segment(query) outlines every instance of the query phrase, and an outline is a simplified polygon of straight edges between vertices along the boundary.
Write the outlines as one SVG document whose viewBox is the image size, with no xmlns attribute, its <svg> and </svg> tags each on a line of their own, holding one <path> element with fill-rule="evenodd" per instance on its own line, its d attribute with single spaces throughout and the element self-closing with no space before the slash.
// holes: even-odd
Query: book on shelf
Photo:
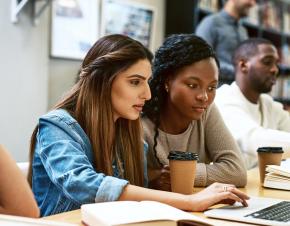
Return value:
<svg viewBox="0 0 290 226">
<path fill-rule="evenodd" d="M 282 28 L 282 14 L 283 16 L 282 10 L 282 6 L 280 2 L 272 1 L 266 1 L 259 4 L 259 10 L 260 14 L 261 22 L 264 28 L 268 28 L 273 29 L 277 31 L 281 32 Z"/>
<path fill-rule="evenodd" d="M 72 224 L 68 223 L 51 221 L 34 218 L 23 217 L 7 215 L 0 214 L 0 225 L 11 226 L 16 226 L 14 225 L 21 226 L 77 226 L 76 224 Z"/>
<path fill-rule="evenodd" d="M 284 43 L 280 51 L 281 53 L 281 63 L 284 65 L 290 65 L 290 46 L 286 43 Z M 290 16 L 289 19 L 290 21 Z"/>
<path fill-rule="evenodd" d="M 200 0 L 199 3 L 199 8 L 205 10 L 212 12 L 217 12 L 219 9 L 218 0 Z"/>
<path fill-rule="evenodd" d="M 284 26 L 283 30 L 286 34 L 290 34 L 290 5 L 288 3 L 284 3 L 283 9 L 284 7 L 283 16 L 283 21 L 284 23 L 283 26 L 284 24 L 283 28 Z"/>
<path fill-rule="evenodd" d="M 284 75 L 279 77 L 278 77 L 275 85 L 274 85 L 270 94 L 273 98 L 277 99 L 281 99 L 290 100 L 290 76 L 286 76 Z"/>
<path fill-rule="evenodd" d="M 288 77 L 284 79 L 283 87 L 283 91 L 282 98 L 289 99 L 290 97 L 290 78 L 288 75 Z"/>
<path fill-rule="evenodd" d="M 285 190 L 290 190 L 290 159 L 285 160 L 287 161 L 282 161 L 281 165 L 280 166 L 274 165 L 269 165 L 266 167 L 266 171 L 268 172 L 265 177 L 264 183 L 263 185 L 264 187 L 273 188 Z"/>
<path fill-rule="evenodd" d="M 250 8 L 249 11 L 249 15 L 243 19 L 245 20 L 245 21 L 253 25 L 254 25 L 258 26 L 259 24 L 259 7 L 257 3 L 256 5 Z"/>
<path fill-rule="evenodd" d="M 90 204 L 86 204 L 81 206 L 81 214 L 82 222 L 90 226 L 98 226 L 129 225 L 131 226 L 136 225 L 145 225 L 150 223 L 150 226 L 154 225 L 159 226 L 166 225 L 177 225 L 190 226 L 208 226 L 212 225 L 206 219 L 200 218 L 188 212 L 183 211 L 168 205 L 154 201 L 117 201 L 113 202 L 98 203 Z"/>
</svg>

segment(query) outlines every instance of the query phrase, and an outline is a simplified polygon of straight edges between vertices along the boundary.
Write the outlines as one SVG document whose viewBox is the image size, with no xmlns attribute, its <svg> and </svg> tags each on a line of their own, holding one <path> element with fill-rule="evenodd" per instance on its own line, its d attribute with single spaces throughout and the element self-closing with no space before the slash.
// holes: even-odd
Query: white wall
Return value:
<svg viewBox="0 0 290 226">
<path fill-rule="evenodd" d="M 1 31 L 0 40 L 0 66 L 1 70 L 0 77 L 0 142 L 9 149 L 13 156 L 18 161 L 23 161 L 28 159 L 28 149 L 30 136 L 39 116 L 45 112 L 47 107 L 48 55 L 48 31 L 47 27 L 48 21 L 48 15 L 47 10 L 42 16 L 38 26 L 33 26 L 29 17 L 30 11 L 30 7 L 26 7 L 24 12 L 21 14 L 19 24 L 12 24 L 10 21 L 10 0 L 0 1 L 0 27 Z"/>
<path fill-rule="evenodd" d="M 50 60 L 49 85 L 49 107 L 52 107 L 57 101 L 64 93 L 65 91 L 69 89 L 74 82 L 79 68 L 82 61 L 61 60 L 55 59 Z M 163 40 L 165 31 L 165 0 L 133 0 L 133 1 L 152 6 L 156 8 L 157 17 L 156 24 L 154 32 L 155 39 L 153 45 L 153 50 L 156 50 L 161 44 Z"/>
</svg>

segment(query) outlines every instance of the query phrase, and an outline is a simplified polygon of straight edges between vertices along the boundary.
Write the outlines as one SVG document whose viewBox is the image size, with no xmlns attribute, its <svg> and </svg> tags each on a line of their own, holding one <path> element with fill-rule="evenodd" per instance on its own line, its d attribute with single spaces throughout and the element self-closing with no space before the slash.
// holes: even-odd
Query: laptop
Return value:
<svg viewBox="0 0 290 226">
<path fill-rule="evenodd" d="M 279 226 L 290 226 L 290 200 L 285 200 L 268 198 L 260 197 L 252 197 L 247 201 L 249 205 L 248 207 L 244 207 L 240 204 L 237 203 L 232 206 L 224 206 L 219 208 L 208 210 L 203 213 L 208 217 L 226 220 L 230 220 L 251 223 L 264 225 Z"/>
</svg>

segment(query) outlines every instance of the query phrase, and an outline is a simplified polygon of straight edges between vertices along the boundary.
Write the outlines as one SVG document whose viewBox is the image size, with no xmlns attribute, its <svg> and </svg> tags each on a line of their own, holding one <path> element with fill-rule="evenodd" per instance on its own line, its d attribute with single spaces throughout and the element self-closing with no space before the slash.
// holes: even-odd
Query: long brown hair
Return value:
<svg viewBox="0 0 290 226">
<path fill-rule="evenodd" d="M 127 69 L 139 60 L 144 59 L 152 60 L 152 54 L 140 43 L 126 36 L 120 35 L 109 35 L 98 40 L 88 52 L 82 64 L 77 82 L 59 103 L 53 109 L 64 109 L 70 113 L 77 121 L 90 139 L 91 144 L 94 157 L 94 167 L 97 172 L 101 172 L 107 175 L 113 175 L 112 164 L 114 160 L 122 160 L 124 165 L 124 172 L 123 177 L 135 185 L 143 186 L 144 178 L 143 173 L 143 147 L 140 120 L 131 120 L 120 118 L 114 123 L 113 116 L 113 111 L 111 101 L 111 89 L 114 78 L 121 72 Z M 38 125 L 32 134 L 30 148 L 30 162 L 28 178 L 31 185 L 32 177 L 32 166 L 38 129 Z"/>
</svg>

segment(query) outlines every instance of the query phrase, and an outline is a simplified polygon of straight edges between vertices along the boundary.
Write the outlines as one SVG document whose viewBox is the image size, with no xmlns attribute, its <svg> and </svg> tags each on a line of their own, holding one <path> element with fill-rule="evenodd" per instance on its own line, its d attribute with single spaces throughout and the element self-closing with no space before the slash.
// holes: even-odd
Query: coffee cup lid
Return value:
<svg viewBox="0 0 290 226">
<path fill-rule="evenodd" d="M 168 154 L 168 159 L 171 160 L 180 160 L 184 161 L 193 160 L 198 160 L 198 154 L 190 152 L 174 151 L 170 151 L 169 156 Z"/>
<path fill-rule="evenodd" d="M 257 152 L 262 153 L 284 153 L 283 149 L 281 148 L 283 147 L 259 147 L 257 150 Z"/>
</svg>

